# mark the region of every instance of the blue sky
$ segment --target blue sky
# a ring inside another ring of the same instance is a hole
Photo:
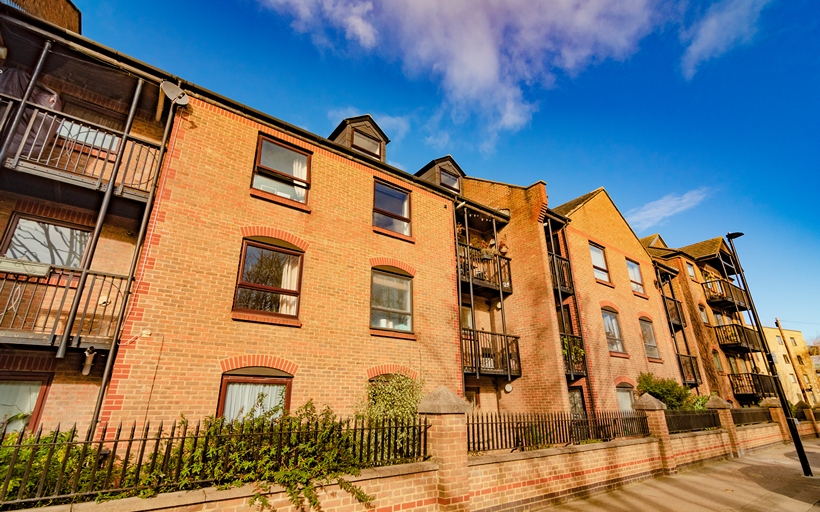
[[[786,328],[801,329],[808,340],[820,336],[820,213],[820,4],[814,0],[619,1],[579,0],[559,3],[533,0],[251,0],[179,4],[155,1],[75,0],[83,13],[84,35],[296,125],[326,136],[343,117],[370,112],[393,140],[387,150],[389,162],[412,173],[439,155],[452,154],[468,175],[525,185],[543,179],[553,206],[604,185],[641,236],[660,231],[669,245],[680,246],[738,230],[747,235],[736,242],[764,325],[772,325],[778,316]]]

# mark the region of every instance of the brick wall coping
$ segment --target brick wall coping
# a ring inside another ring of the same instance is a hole
[[[151,498],[144,498],[134,497],[119,499],[98,503],[90,502],[42,507],[26,510],[35,510],[39,512],[81,512],[85,511],[102,512],[142,512],[216,502],[241,498],[248,498],[254,495],[254,487],[251,483],[243,486],[221,490],[213,487],[187,491],[180,491],[160,494]],[[359,476],[347,478],[351,482],[382,479],[410,474],[437,471],[439,466],[435,463],[427,461],[393,466],[374,468],[362,470]],[[285,489],[274,485],[271,490],[271,494],[284,493]]]
[[[541,458],[570,454],[587,452],[608,449],[615,449],[629,446],[655,443],[659,442],[657,438],[649,437],[644,438],[628,439],[622,439],[606,442],[550,448],[525,452],[520,452],[486,455],[474,457],[470,457],[468,464],[470,467]]]
[[[679,439],[689,437],[693,437],[715,435],[721,435],[729,432],[725,429],[721,428],[717,428],[713,430],[690,432],[683,432],[674,434],[670,434],[670,439]]]
[[[737,431],[757,429],[766,428],[775,428],[779,429],[779,424],[776,422],[770,422],[772,423],[751,424],[753,425],[736,426]]]

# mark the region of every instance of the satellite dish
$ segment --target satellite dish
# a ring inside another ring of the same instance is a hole
[[[184,106],[188,104],[189,98],[185,92],[175,84],[169,81],[163,81],[160,85],[160,87],[163,92],[172,102],[180,106]]]

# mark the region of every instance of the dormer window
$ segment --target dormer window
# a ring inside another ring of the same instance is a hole
[[[352,148],[357,150],[376,157],[381,157],[381,142],[364,134],[357,130],[353,130]]]
[[[455,174],[447,171],[441,168],[440,173],[440,183],[441,185],[456,191],[460,191],[459,181],[459,177]]]

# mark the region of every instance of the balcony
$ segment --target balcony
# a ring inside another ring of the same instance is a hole
[[[668,319],[673,328],[680,329],[686,326],[685,317],[683,313],[683,309],[680,301],[672,298],[664,296],[664,300],[666,305],[668,315]]]
[[[695,386],[701,384],[702,380],[699,371],[697,357],[683,354],[678,354],[677,356],[682,372],[683,383],[686,385]]]
[[[462,361],[464,373],[480,375],[499,375],[511,377],[521,377],[521,370],[517,336],[507,335],[465,328],[462,332]]]
[[[762,352],[763,350],[758,331],[754,328],[737,324],[729,324],[714,327],[714,331],[718,342],[722,349],[726,351],[741,352]]]
[[[459,270],[461,282],[469,282],[472,275],[473,286],[490,290],[497,290],[501,289],[508,294],[512,293],[510,259],[489,250],[484,250],[465,244],[459,243]]]
[[[702,284],[706,299],[709,304],[721,308],[736,308],[739,310],[746,310],[750,308],[748,297],[745,291],[727,280],[723,279],[707,281]]]
[[[553,287],[556,291],[560,291],[561,293],[570,295],[574,293],[573,281],[570,262],[569,259],[562,257],[553,253],[549,253],[550,259]]]
[[[73,184],[86,188],[105,191],[110,184],[117,153],[124,144],[120,168],[115,183],[114,194],[140,201],[146,201],[156,176],[159,153],[159,145],[131,134],[126,134],[34,103],[28,102],[20,123],[14,133],[5,165],[12,169]],[[20,103],[18,98],[0,94],[0,125],[5,131]]]
[[[729,374],[728,376],[731,384],[732,390],[735,395],[753,396],[760,399],[768,397],[777,397],[776,389],[773,377],[769,375],[748,373],[742,373],[738,374]]]
[[[564,361],[565,373],[570,380],[574,380],[578,378],[586,376],[586,363],[584,346],[582,338],[579,336],[564,334],[560,334],[562,342],[562,352]]]
[[[0,305],[3,309],[0,315],[0,343],[41,346],[54,346],[65,331],[65,323],[77,292],[77,287],[81,271],[76,269],[50,266],[46,264],[4,259],[0,259]],[[117,320],[122,312],[123,298],[127,277],[99,272],[90,272],[81,296],[76,318],[71,332],[70,347],[81,348],[92,346],[96,349],[109,350],[114,339]]]

